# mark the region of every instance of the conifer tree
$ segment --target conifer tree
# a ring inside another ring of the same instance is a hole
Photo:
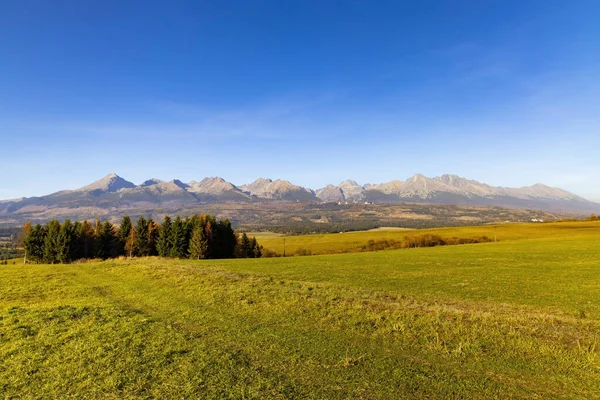
[[[58,258],[58,242],[60,230],[60,223],[56,220],[51,220],[46,226],[46,235],[44,243],[44,262],[48,264],[53,264],[59,261]]]
[[[85,220],[78,228],[77,238],[79,251],[79,258],[83,258],[85,259],[92,258],[94,254],[94,248],[95,242],[94,229],[89,221]]]
[[[98,255],[100,244],[100,238],[101,234],[102,224],[101,220],[98,218],[96,218],[92,228],[93,230],[93,236],[92,234],[93,240],[92,250],[93,257],[98,257]]]
[[[240,249],[240,257],[244,258],[248,258],[252,256],[253,254],[253,249],[251,245],[251,242],[246,233],[243,233],[241,237],[239,245]]]
[[[156,246],[158,255],[162,257],[169,257],[171,249],[171,231],[172,225],[170,217],[168,215],[164,217],[164,220],[159,229],[157,241]]]
[[[213,223],[214,219],[207,215],[203,215],[202,222],[204,229],[204,234],[207,245],[206,258],[213,258],[212,256],[214,253],[214,240],[213,227],[215,224]]]
[[[82,247],[81,242],[80,235],[82,228],[82,222],[76,221],[73,225],[73,231],[71,243],[71,260],[77,260],[82,258]]]
[[[258,258],[262,257],[262,246],[259,245],[256,239],[256,237],[253,237],[251,241],[251,246],[253,254],[252,257],[254,258]]]
[[[146,219],[141,215],[136,224],[135,231],[136,229],[136,243],[137,255],[141,256],[145,256],[149,255],[148,242],[148,223]]]
[[[194,229],[200,225],[202,225],[202,221],[201,217],[197,214],[194,214],[190,219],[189,217],[190,234],[190,238],[193,233]]]
[[[186,235],[184,223],[178,214],[173,222],[171,229],[170,242],[170,256],[176,258],[182,258],[186,257],[188,253],[188,249],[186,247]]]
[[[117,251],[118,255],[124,254],[125,250],[125,244],[128,239],[129,234],[132,226],[132,223],[130,217],[126,215],[122,219],[120,223],[118,232]]]
[[[69,219],[66,219],[60,227],[59,233],[57,238],[56,247],[56,258],[59,263],[68,263],[72,260],[74,245],[74,230],[73,225]]]
[[[43,226],[37,223],[31,230],[24,238],[24,247],[29,261],[36,262],[42,262],[44,258],[44,248],[46,232]]]
[[[115,253],[116,232],[113,225],[109,221],[105,221],[101,226],[97,237],[97,241],[96,257],[104,259],[110,258],[115,256],[116,252]]]
[[[157,248],[157,244],[159,229],[158,224],[150,218],[148,221],[148,256],[154,256],[158,255]]]
[[[189,257],[192,259],[197,259],[197,260],[206,258],[208,249],[208,242],[205,235],[204,229],[202,225],[198,224],[193,231],[189,246]]]
[[[221,220],[216,224],[216,229],[213,229],[213,250],[210,258],[233,258],[235,253],[235,248],[237,241],[235,234],[231,226],[229,219]]]

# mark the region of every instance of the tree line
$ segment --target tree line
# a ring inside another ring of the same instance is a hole
[[[214,216],[204,214],[183,218],[178,215],[173,219],[169,216],[165,216],[163,222],[159,224],[150,218],[141,217],[134,223],[129,216],[123,217],[117,227],[108,221],[96,219],[94,223],[77,221],[73,223],[68,219],[61,224],[58,220],[52,220],[44,225],[38,224],[33,227],[29,221],[22,227],[23,244],[27,261],[38,263],[68,263],[75,260],[96,258],[105,259],[123,256],[132,257],[157,256],[175,258],[206,259],[239,258],[256,258],[262,256],[262,248],[254,238],[250,239],[245,233],[240,236],[234,232],[228,219],[217,220]]]

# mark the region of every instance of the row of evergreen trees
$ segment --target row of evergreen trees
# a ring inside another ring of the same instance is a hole
[[[32,226],[28,221],[23,228],[24,239],[23,243],[27,259],[33,262],[56,263],[66,263],[80,259],[98,258],[105,259],[126,256],[130,257],[157,256],[177,258],[206,259],[231,258],[251,258],[262,257],[262,248],[254,238],[250,239],[245,233],[239,236],[234,232],[228,219],[217,221],[214,216],[202,214],[184,218],[177,216],[172,220],[168,215],[160,225],[150,218],[140,217],[134,224],[130,217],[125,216],[117,227],[108,221],[101,222],[98,218],[93,224],[87,221],[73,223],[68,219],[61,223],[54,219],[43,226],[39,224]]]

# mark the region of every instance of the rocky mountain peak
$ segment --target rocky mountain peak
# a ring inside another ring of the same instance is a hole
[[[92,191],[111,192],[115,192],[122,189],[127,188],[133,188],[136,186],[131,182],[127,181],[114,173],[110,173],[103,178],[89,185],[83,187],[78,191]]]
[[[415,174],[406,181],[409,182],[422,183],[427,181],[431,178],[428,178],[425,176],[419,173],[417,173]]]
[[[443,174],[437,179],[440,181],[446,184],[453,185],[460,182],[465,181],[465,179],[457,175],[451,174]]]
[[[220,177],[208,177],[199,182],[192,181],[186,189],[191,192],[200,193],[205,193],[209,194],[218,195],[228,191],[240,191],[236,186]]]
[[[329,184],[323,188],[316,190],[316,196],[321,200],[327,202],[337,202],[344,201],[345,199],[344,193],[340,187],[337,187],[331,184]]]
[[[156,185],[164,182],[160,180],[155,178],[152,178],[145,181],[141,184],[138,186],[142,187],[146,187]]]
[[[181,188],[182,189],[186,190],[189,186],[189,185],[185,183],[178,179],[175,179],[171,181],[173,184]]]
[[[363,187],[356,182],[356,181],[348,179],[342,182],[337,186],[340,187]]]

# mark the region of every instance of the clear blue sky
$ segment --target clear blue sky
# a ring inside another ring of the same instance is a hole
[[[86,1],[4,0],[0,4],[0,135],[2,148],[0,198],[41,195],[61,189],[80,187],[113,171],[137,184],[148,178],[195,180],[217,175],[240,185],[261,177],[282,178],[314,189],[350,178],[362,184],[404,179],[418,172],[430,176],[452,173],[499,186],[522,186],[540,182],[560,187],[597,201],[600,196],[600,1],[507,1],[323,1]]]

